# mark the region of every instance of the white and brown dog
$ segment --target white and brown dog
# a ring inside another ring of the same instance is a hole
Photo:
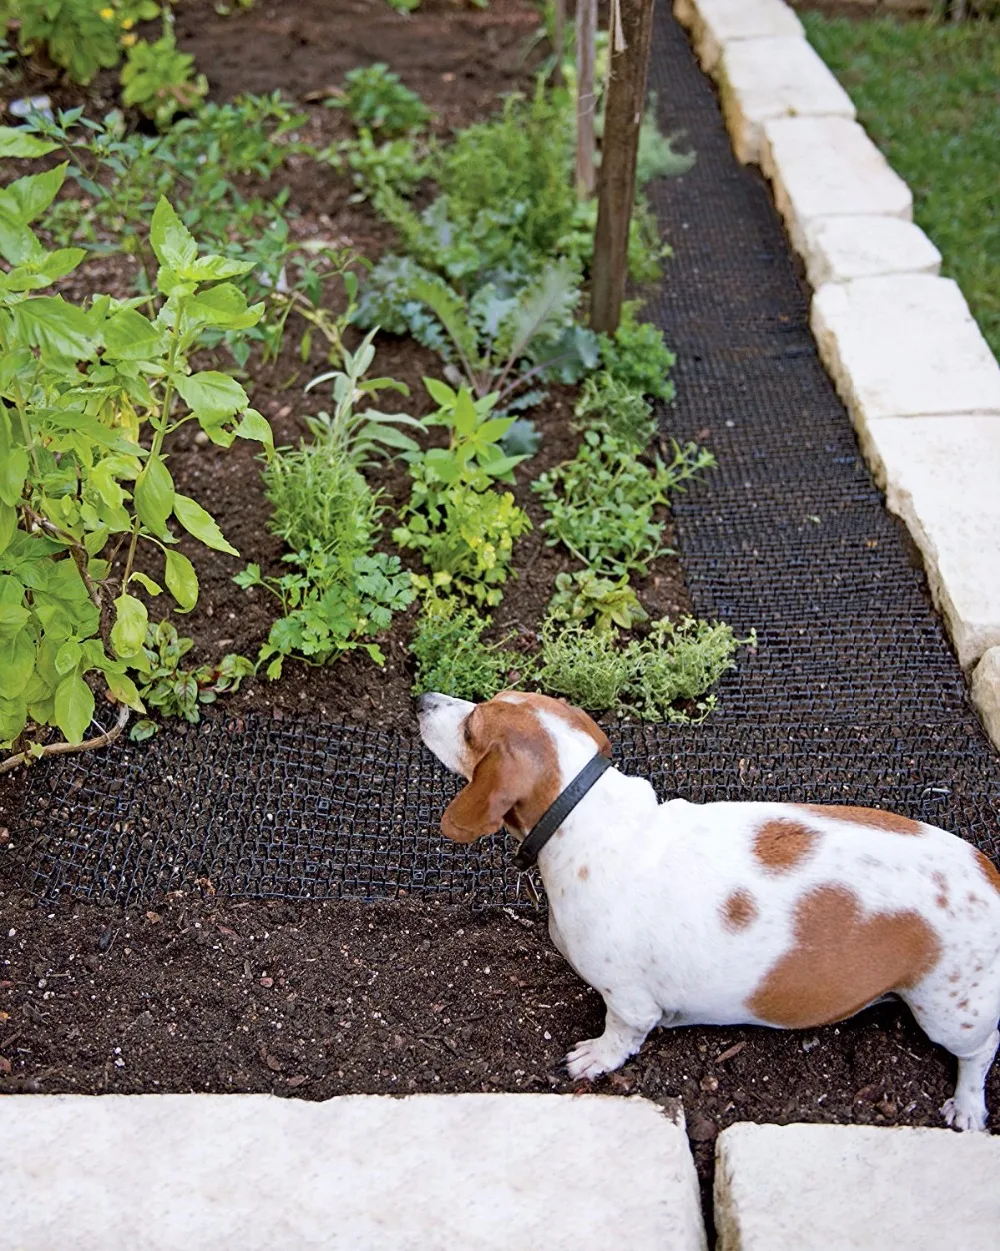
[[[601,994],[607,1007],[604,1034],[577,1044],[566,1058],[571,1077],[593,1079],[623,1065],[655,1026],[755,1024],[808,1029],[847,1018],[891,992],[903,999],[928,1037],[959,1058],[956,1092],[941,1109],[948,1124],[960,1129],[984,1129],[987,1117],[983,1084],[1000,1042],[1000,873],[982,853],[949,832],[883,811],[848,807],[732,802],[697,805],[678,798],[659,804],[650,783],[608,767],[558,827],[537,856],[549,903],[549,928],[553,943],[577,973]],[[442,832],[456,842],[469,843],[505,825],[522,840],[597,754],[611,756],[607,735],[582,711],[543,696],[508,691],[481,706],[435,693],[423,696],[418,705],[421,737],[442,763],[469,781],[443,814]]]

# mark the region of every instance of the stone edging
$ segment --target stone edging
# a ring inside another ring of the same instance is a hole
[[[717,81],[736,155],[745,163],[757,163],[772,184],[776,204],[814,290],[810,322],[823,360],[851,416],[862,450],[891,510],[902,518],[923,555],[930,587],[963,668],[972,674],[972,698],[994,743],[1000,748],[1000,369],[954,281],[939,276],[940,253],[912,220],[912,194],[856,121],[852,102],[806,39],[799,19],[783,0],[674,0],[674,15],[689,30],[701,65]]]
[[[640,1097],[536,1094],[350,1095],[319,1102],[258,1094],[14,1095],[5,1100],[0,1162],[4,1205],[0,1251],[48,1251],[61,1244],[79,1251],[177,1251],[183,1246],[310,1251],[442,1251],[501,1251],[522,1246],[578,1251],[623,1247],[638,1251],[707,1251],[696,1172],[679,1100],[668,1108]],[[717,1138],[714,1201],[718,1251],[829,1251],[896,1246],[923,1251],[958,1245],[965,1251],[995,1251],[1000,1211],[1000,1137],[930,1128],[736,1123]]]

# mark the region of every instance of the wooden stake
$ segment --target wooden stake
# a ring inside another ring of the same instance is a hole
[[[606,96],[598,210],[592,276],[591,326],[597,332],[614,333],[618,327],[626,282],[629,227],[634,205],[638,143],[645,103],[646,85],[651,45],[655,0],[619,0],[624,45],[611,49],[609,82]]]
[[[581,199],[591,198],[595,191],[594,73],[597,15],[597,0],[577,0],[576,34],[577,90],[577,151],[576,170],[577,192]]]

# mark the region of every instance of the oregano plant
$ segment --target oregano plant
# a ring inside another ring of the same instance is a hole
[[[47,290],[84,261],[82,248],[46,249],[31,228],[62,187],[65,164],[46,172],[20,178],[0,191],[0,388],[0,744],[16,750],[0,767],[63,745],[43,744],[43,727],[57,727],[68,745],[81,743],[93,718],[96,692],[129,709],[143,710],[135,679],[147,675],[150,661],[144,650],[148,621],[145,597],[169,593],[181,613],[195,607],[199,588],[194,564],[176,548],[182,531],[213,549],[237,555],[210,514],[196,500],[175,489],[165,440],[181,425],[195,420],[212,442],[226,448],[239,436],[273,446],[270,426],[251,406],[243,387],[225,372],[193,369],[189,359],[205,329],[237,330],[253,326],[263,313],[229,280],[248,271],[249,265],[216,255],[200,255],[197,243],[164,198],[152,216],[150,242],[158,264],[154,296],[123,300],[99,294],[77,304]],[[48,142],[0,127],[0,155],[39,156],[53,149]]]

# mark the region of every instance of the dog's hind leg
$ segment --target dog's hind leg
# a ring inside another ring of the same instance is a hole
[[[987,1110],[985,1100],[985,1080],[1000,1045],[1000,1032],[997,1028],[995,998],[991,1004],[984,997],[963,989],[956,993],[966,996],[956,1001],[949,999],[946,1006],[938,1002],[934,1007],[919,998],[915,1001],[904,991],[901,995],[907,1002],[918,1024],[931,1040],[951,1052],[958,1059],[958,1074],[954,1095],[945,1102],[941,1110],[947,1125],[960,1130],[985,1130],[987,1121]]]
[[[1000,1045],[1000,1032],[995,1028],[980,1048],[967,1055],[958,1054],[958,1074],[954,1096],[946,1101],[941,1110],[947,1124],[959,1130],[985,1130],[988,1116],[985,1100],[985,1080]]]

